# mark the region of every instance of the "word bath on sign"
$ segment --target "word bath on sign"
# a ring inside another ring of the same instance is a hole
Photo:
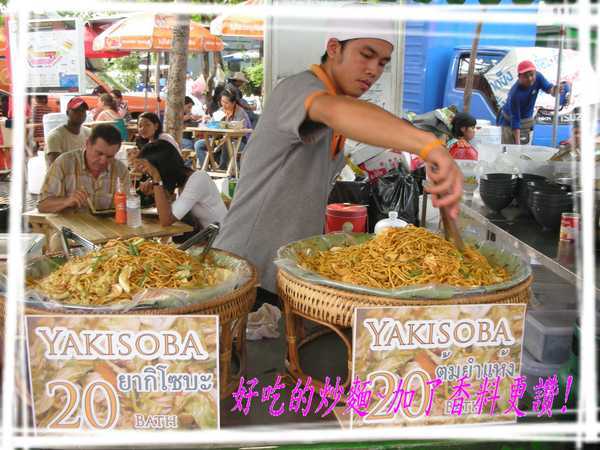
[[[173,430],[219,429],[218,316],[84,316],[27,316],[27,330],[30,384],[33,400],[33,414],[37,430],[107,430],[112,429]]]

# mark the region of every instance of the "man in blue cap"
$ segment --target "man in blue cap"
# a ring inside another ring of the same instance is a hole
[[[559,89],[548,81],[541,73],[536,70],[536,67],[532,61],[525,60],[520,62],[517,69],[518,73],[518,80],[510,89],[506,102],[502,108],[499,115],[497,124],[502,126],[502,144],[528,144],[530,141],[530,134],[534,124],[534,108],[540,90],[541,90],[555,97]]]

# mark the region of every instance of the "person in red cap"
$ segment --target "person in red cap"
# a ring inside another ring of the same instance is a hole
[[[520,62],[517,69],[518,73],[518,80],[511,88],[508,94],[507,99],[499,114],[497,124],[502,126],[502,144],[514,144],[529,143],[531,131],[534,125],[534,108],[539,91],[541,90],[553,96],[557,94],[556,86],[552,85],[543,75],[536,70],[534,63],[528,60]]]
[[[67,103],[67,124],[56,128],[50,132],[47,139],[46,154],[46,162],[49,167],[56,158],[61,154],[73,150],[81,150],[90,134],[90,131],[82,126],[86,118],[86,113],[89,108],[86,102],[80,97],[74,97]]]

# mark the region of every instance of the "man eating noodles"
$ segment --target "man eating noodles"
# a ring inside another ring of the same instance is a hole
[[[86,208],[91,201],[96,210],[110,209],[114,207],[113,198],[117,185],[117,178],[120,179],[124,192],[129,186],[129,176],[127,167],[120,161],[115,160],[115,156],[121,146],[121,136],[117,128],[109,124],[100,124],[93,129],[82,150],[76,150],[65,153],[59,156],[50,167],[46,175],[38,204],[38,210],[43,213],[57,213],[69,208]]]

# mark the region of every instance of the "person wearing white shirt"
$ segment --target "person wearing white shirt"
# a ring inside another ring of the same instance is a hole
[[[137,171],[147,174],[151,177],[151,186],[146,185],[143,189],[146,194],[153,193],[159,216],[159,221],[162,226],[167,226],[188,216],[192,221],[196,232],[215,222],[222,223],[227,213],[227,209],[223,201],[216,185],[205,171],[194,171],[186,167],[180,155],[171,153],[158,143],[149,143],[144,148],[138,159],[133,163]],[[180,192],[175,200],[171,201],[172,194],[176,188]]]

